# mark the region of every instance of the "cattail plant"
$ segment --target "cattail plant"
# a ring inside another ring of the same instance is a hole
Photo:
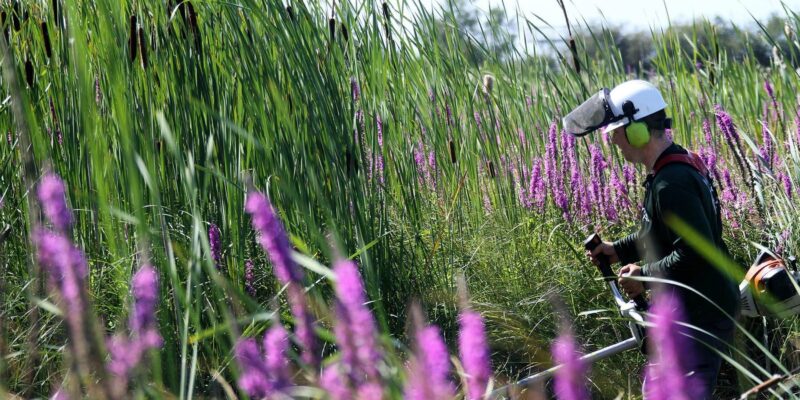
[[[340,29],[341,35],[344,41],[347,42],[349,41],[349,35],[347,27],[343,21],[340,25]]]
[[[388,4],[385,0],[382,4],[382,9],[384,20],[384,28],[387,39],[391,42],[392,41],[391,28],[391,16],[390,9]]]
[[[32,62],[28,57],[25,61],[24,65],[25,77],[28,87],[32,88],[34,83],[35,74],[34,67]]]
[[[45,50],[45,54],[49,60],[52,56],[52,50],[50,38],[46,21],[42,21],[40,25]]]
[[[129,36],[128,45],[129,55],[129,59],[131,63],[136,59],[139,46],[138,47],[138,42],[137,27],[138,27],[136,15],[131,15],[129,25]]]
[[[141,65],[143,69],[146,69],[148,65],[147,43],[143,27],[140,26],[138,29],[138,38],[139,52],[141,56]]]

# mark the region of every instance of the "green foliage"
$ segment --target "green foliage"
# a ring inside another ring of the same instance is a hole
[[[9,19],[3,28],[9,32],[2,84],[11,98],[0,103],[0,130],[9,140],[0,147],[0,224],[12,228],[0,251],[0,388],[25,397],[45,396],[62,383],[70,360],[63,359],[64,329],[32,253],[29,234],[41,221],[31,190],[43,170],[52,169],[64,178],[77,223],[72,237],[90,258],[91,298],[107,332],[120,331],[125,326],[131,273],[147,258],[159,271],[162,281],[158,318],[165,344],[135,381],[138,394],[148,397],[221,397],[237,373],[230,359],[235,338],[263,330],[269,312],[284,299],[243,212],[246,189],[251,186],[268,193],[300,252],[326,265],[339,253],[358,259],[381,327],[401,343],[405,338],[407,304],[419,298],[431,320],[442,327],[449,344],[456,343],[456,276],[466,276],[476,306],[487,318],[499,380],[516,378],[550,363],[547,349],[557,323],[547,293],[559,293],[572,314],[603,309],[576,317],[576,330],[587,350],[622,340],[630,333],[616,317],[605,289],[576,247],[595,228],[611,238],[631,229],[637,217],[631,211],[612,224],[598,216],[587,223],[566,222],[550,198],[542,212],[520,206],[512,165],[529,167],[544,151],[548,126],[598,88],[625,80],[624,64],[641,64],[667,96],[678,142],[701,147],[703,117],[714,121],[713,104],[722,103],[757,149],[760,144],[762,105],[770,101],[762,89],[765,78],[774,85],[780,110],[768,126],[783,163],[767,168],[756,164],[753,149],[745,149],[757,182],[749,198],[727,221],[727,239],[740,263],[755,255],[749,241],[773,245],[783,239],[786,253],[797,250],[795,237],[781,237],[782,231],[796,232],[796,197],[785,196],[776,176],[783,171],[796,183],[800,164],[794,120],[798,77],[791,67],[798,43],[775,35],[786,67],[763,65],[760,34],[743,35],[708,23],[620,41],[612,30],[593,31],[577,39],[583,69],[579,74],[554,42],[555,58],[513,50],[508,16],[497,8],[484,20],[455,1],[439,16],[414,3],[390,7],[388,16],[376,2],[335,2],[333,36],[321,4],[292,2],[291,12],[278,0],[243,0],[239,2],[57,1],[18,5],[29,16],[17,31]],[[638,392],[639,355],[629,354],[596,365],[592,377],[598,397]],[[329,328],[330,316],[324,313],[331,291],[322,276],[311,271],[308,285],[323,324]],[[206,230],[212,221],[221,227],[224,267],[218,271],[211,260]],[[714,143],[743,191],[752,185],[733,166],[733,154],[715,129]],[[256,260],[257,297],[243,294],[244,262]],[[413,157],[420,147],[436,167],[429,179]],[[580,166],[588,165],[587,138],[578,142]],[[610,146],[602,147],[610,163],[619,166],[623,162]],[[482,74],[493,73],[493,89],[483,90]],[[796,33],[800,19],[789,13],[787,20]],[[360,98],[353,99],[351,81],[360,85]],[[48,26],[50,51],[46,47],[41,25]],[[792,352],[793,332],[780,351]],[[775,33],[776,23],[768,23],[763,35]],[[782,322],[796,333],[797,320]],[[537,20],[518,24],[536,30]]]

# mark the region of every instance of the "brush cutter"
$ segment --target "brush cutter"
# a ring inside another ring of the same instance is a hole
[[[585,364],[591,364],[596,361],[604,359],[625,351],[643,346],[644,337],[644,317],[639,313],[648,309],[648,303],[641,294],[632,300],[626,300],[621,293],[617,281],[617,277],[612,270],[607,256],[598,256],[598,268],[608,285],[616,304],[619,309],[620,315],[628,320],[628,325],[632,335],[630,338],[580,357]],[[551,378],[564,365],[556,365],[549,369],[523,379],[512,385],[501,387],[491,393],[490,399],[496,399],[508,396],[508,391],[511,386],[522,387],[542,383]],[[590,251],[603,242],[598,234],[591,234],[584,243],[584,247]]]

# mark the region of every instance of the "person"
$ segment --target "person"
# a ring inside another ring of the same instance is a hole
[[[610,142],[619,149],[626,161],[644,166],[648,172],[644,185],[642,218],[638,231],[614,242],[604,242],[587,254],[595,264],[602,253],[613,263],[620,263],[618,284],[631,299],[646,292],[645,283],[637,277],[655,277],[678,284],[659,284],[659,290],[668,291],[682,304],[688,324],[708,333],[688,328],[690,349],[683,354],[694,356],[682,366],[694,387],[701,390],[691,398],[710,399],[714,390],[722,359],[719,353],[728,351],[732,342],[739,301],[738,287],[735,281],[699,254],[685,238],[675,232],[669,223],[673,217],[682,221],[707,242],[728,253],[722,238],[722,225],[719,203],[711,179],[699,157],[674,143],[666,131],[672,124],[665,111],[666,103],[656,87],[643,80],[631,80],[618,85],[612,90],[604,89],[583,103],[564,118],[564,129],[576,136],[582,136],[599,129],[611,135]],[[703,298],[680,284],[689,286],[709,299]],[[647,396],[647,377],[642,391]]]

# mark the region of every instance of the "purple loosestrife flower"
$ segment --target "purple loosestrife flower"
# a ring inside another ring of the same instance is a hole
[[[58,389],[50,398],[50,400],[70,400],[70,398],[67,393],[63,390],[62,389]]]
[[[67,320],[75,324],[74,328],[79,328],[82,314],[85,310],[84,298],[85,282],[88,272],[87,262],[83,252],[74,246],[69,239],[59,234],[40,229],[35,232],[33,238],[38,250],[38,260],[51,277],[51,281],[65,302]]]
[[[588,365],[580,359],[581,354],[577,344],[571,332],[567,330],[563,332],[554,342],[551,349],[554,363],[563,365],[564,366],[555,373],[554,381],[556,397],[560,400],[587,400],[591,398],[585,386]]]
[[[157,347],[161,345],[161,338],[157,330],[157,326],[155,315],[159,292],[158,274],[151,265],[145,264],[137,272],[133,277],[131,282],[134,302],[133,303],[133,313],[131,314],[130,323],[132,331],[144,341],[146,347]]]
[[[554,121],[550,126],[548,133],[548,140],[545,147],[545,171],[547,178],[547,182],[553,192],[556,192],[557,180],[558,170],[557,172],[558,158],[557,125]]]
[[[546,190],[545,183],[542,176],[542,166],[541,160],[537,158],[533,162],[531,176],[528,188],[528,196],[540,212],[544,209],[546,197]]]
[[[613,187],[609,185],[604,187],[604,198],[608,200],[604,204],[604,212],[605,216],[608,221],[613,222],[617,221],[618,217],[616,204],[616,200],[610,200],[615,197],[612,191]]]
[[[669,292],[658,292],[651,311],[651,321],[653,325],[648,328],[648,333],[650,348],[649,354],[650,358],[645,374],[645,394],[648,399],[659,400],[687,400],[699,397],[693,396],[695,390],[699,393],[703,393],[704,389],[700,380],[692,382],[691,378],[687,379],[686,374],[687,357],[691,357],[692,353],[686,338],[681,332],[686,330],[677,323],[685,320],[682,307],[677,297]]]
[[[350,80],[352,101],[356,102],[359,100],[360,96],[360,88],[358,83],[355,77],[351,77]]]
[[[418,181],[421,186],[425,184],[427,176],[429,175],[427,168],[427,164],[425,158],[425,150],[423,142],[421,140],[417,142],[417,147],[413,151],[413,155],[414,157],[418,175]]]
[[[437,167],[435,153],[433,150],[428,153],[428,168],[427,170],[428,174],[427,178],[429,183],[435,191],[436,190],[437,182]]]
[[[133,300],[132,311],[129,318],[129,326],[133,337],[117,335],[108,339],[107,343],[110,359],[106,369],[122,381],[118,384],[126,385],[130,374],[139,364],[148,350],[160,347],[162,343],[162,339],[158,331],[155,317],[155,313],[158,300],[158,275],[152,266],[145,263],[133,277],[131,281]]]
[[[724,167],[723,171],[724,187],[723,189],[722,200],[726,202],[735,202],[738,197],[738,193],[737,189],[733,183],[732,180],[729,169]]]
[[[295,334],[299,343],[303,350],[301,358],[305,363],[311,366],[316,366],[319,362],[317,355],[317,341],[315,335],[315,323],[314,316],[310,313],[306,304],[306,298],[302,286],[297,284],[290,284],[287,288],[287,296],[291,312],[295,321]]]
[[[410,366],[409,375],[405,387],[405,400],[448,400],[453,398],[455,394],[454,386],[449,380],[450,367],[449,354],[446,346],[442,340],[438,327],[434,326],[429,326],[420,330],[415,334],[416,354]]]
[[[302,360],[310,365],[316,365],[318,361],[316,354],[316,340],[314,334],[314,320],[306,306],[302,283],[303,275],[302,271],[291,258],[291,250],[286,232],[271,205],[263,194],[254,191],[248,194],[246,205],[246,211],[251,215],[253,228],[258,234],[260,244],[268,254],[274,266],[273,270],[275,275],[282,284],[288,285],[287,296],[292,314],[295,319],[295,331],[299,342],[302,348]]]
[[[275,324],[268,330],[264,336],[263,341],[265,356],[265,365],[270,374],[270,376],[274,390],[279,391],[283,390],[291,385],[291,378],[288,370],[289,362],[287,356],[287,352],[289,345],[289,341],[287,333],[281,324]]]
[[[768,95],[771,100],[773,108],[777,111],[778,110],[778,106],[774,90],[769,80],[765,80],[764,83],[764,88]]]
[[[256,295],[255,283],[254,268],[254,263],[252,259],[248,259],[245,263],[245,275],[244,273],[245,281],[245,290],[251,297]]]
[[[221,268],[222,255],[221,234],[219,227],[215,224],[211,223],[208,230],[208,236],[210,249],[212,258],[217,269]]]
[[[382,400],[384,391],[382,385],[376,382],[369,382],[364,384],[357,388],[356,400]]]
[[[459,353],[466,377],[467,394],[466,399],[471,400],[483,399],[492,373],[488,343],[482,318],[477,312],[467,309],[462,311],[459,317],[459,323],[460,327],[458,341]]]
[[[708,118],[704,118],[702,124],[702,132],[703,130],[705,140],[707,145],[711,146],[713,141],[712,137],[711,126],[710,122]]]
[[[766,121],[762,121],[762,145],[760,149],[760,154],[766,163],[771,167],[773,163],[775,152],[773,141],[767,125]]]
[[[324,369],[320,377],[320,387],[325,390],[326,394],[330,400],[349,400],[353,398],[352,392],[351,392],[342,376],[339,363],[334,363],[324,368]]]
[[[626,186],[620,179],[616,168],[612,168],[611,183],[610,185],[615,193],[612,195],[615,203],[615,207],[619,210],[629,209],[631,206],[628,196],[628,191]]]
[[[291,258],[291,249],[288,238],[281,222],[272,206],[264,195],[258,192],[250,192],[247,197],[245,209],[251,215],[253,228],[258,234],[258,240],[272,261],[275,275],[282,284],[292,283],[301,284],[303,273]]]
[[[255,398],[263,398],[272,393],[273,389],[269,375],[269,371],[262,357],[261,353],[255,340],[249,338],[239,340],[235,347],[235,357],[241,369],[241,373],[238,380],[238,386],[248,394],[248,396]]]
[[[788,173],[782,173],[781,176],[781,182],[783,186],[787,198],[791,199],[793,194],[793,184],[791,178]]]
[[[589,146],[591,163],[590,177],[591,183],[589,186],[589,192],[591,200],[594,204],[604,204],[604,197],[603,186],[604,182],[604,169],[606,168],[606,164],[600,148],[597,145],[593,144]]]
[[[343,360],[355,365],[349,365],[351,372],[351,379],[358,383],[366,381],[376,381],[379,377],[378,366],[383,359],[383,355],[378,343],[377,337],[378,333],[376,324],[371,312],[366,304],[367,300],[364,285],[355,262],[348,260],[341,260],[336,262],[333,269],[336,276],[337,318],[337,343],[348,343],[343,349]],[[354,354],[344,354],[350,350]],[[352,343],[352,349],[347,348]],[[344,334],[350,336],[345,339]]]
[[[65,187],[61,179],[56,174],[48,173],[42,177],[41,181],[37,189],[38,198],[42,206],[43,211],[46,217],[59,232],[66,232],[70,230],[72,226],[73,220],[71,212],[66,203]]]
[[[724,137],[728,140],[738,141],[738,133],[729,114],[721,107],[718,103],[715,107],[715,113],[717,124],[720,129],[723,133]]]

